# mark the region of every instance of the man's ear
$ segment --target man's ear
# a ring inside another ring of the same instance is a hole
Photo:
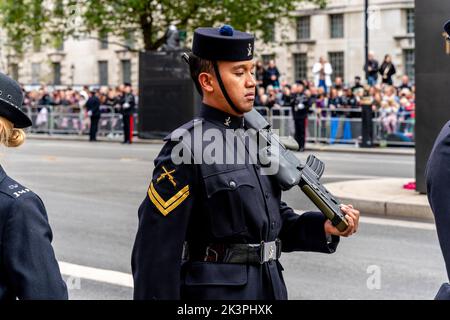
[[[213,78],[211,74],[209,73],[203,72],[199,74],[198,79],[200,85],[206,92],[211,93],[214,91],[213,85]]]

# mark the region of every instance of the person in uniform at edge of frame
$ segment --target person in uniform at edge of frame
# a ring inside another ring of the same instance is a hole
[[[8,176],[0,165],[0,300],[33,299],[50,299],[67,300],[68,296],[66,285],[61,276],[51,243],[52,239],[52,233],[45,208],[41,199],[29,189]],[[24,142],[25,134],[22,129],[32,125],[31,120],[20,110],[23,100],[23,94],[19,85],[13,80],[0,72],[0,143],[7,147],[18,147]]]
[[[154,162],[155,167],[148,192],[139,209],[139,224],[132,255],[132,270],[134,281],[134,299],[206,300],[235,299],[266,300],[287,299],[287,292],[282,273],[283,268],[278,260],[282,251],[311,251],[329,253],[335,252],[340,236],[349,236],[358,230],[359,212],[350,206],[342,206],[350,227],[342,234],[319,212],[307,212],[299,216],[281,200],[281,189],[273,177],[261,174],[259,164],[205,164],[174,163],[170,155],[180,140],[176,132],[192,132],[200,126],[203,133],[212,128],[219,130],[225,139],[225,130],[245,129],[243,114],[252,110],[255,92],[253,52],[254,38],[251,34],[233,30],[231,26],[226,25],[221,28],[199,28],[195,30],[192,50],[189,60],[191,75],[197,88],[203,95],[200,117],[189,122],[165,138],[166,143]],[[187,157],[191,159],[196,155],[191,154]]]
[[[435,141],[434,145],[429,157],[426,168],[425,173],[427,188],[427,195],[435,220],[438,238],[445,262],[448,277],[450,280],[450,201],[449,197],[450,191],[450,121],[444,125]],[[434,299],[438,300],[450,300],[450,283],[443,283]],[[444,28],[448,35],[450,41],[450,20],[445,24]]]
[[[136,103],[135,98],[132,92],[132,88],[130,83],[124,83],[124,87],[122,95],[120,99],[120,103],[122,108],[121,110],[123,123],[124,136],[124,140],[121,144],[132,144],[134,127],[134,118],[133,114],[135,110]]]

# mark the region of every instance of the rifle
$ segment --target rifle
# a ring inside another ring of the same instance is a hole
[[[244,115],[245,121],[248,128],[256,130],[258,139],[263,139],[264,145],[258,151],[258,161],[264,165],[275,164],[278,166],[278,170],[274,174],[282,190],[286,191],[297,185],[319,209],[332,223],[341,233],[347,229],[348,224],[340,208],[340,204],[336,199],[319,181],[324,171],[325,167],[324,163],[311,154],[304,165],[289,149],[288,151],[282,143],[281,143],[278,136],[272,132],[270,124],[266,120],[257,110],[253,109]]]

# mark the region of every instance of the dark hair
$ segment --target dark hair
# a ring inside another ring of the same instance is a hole
[[[198,77],[201,73],[205,72],[213,74],[214,70],[212,61],[208,60],[202,59],[198,57],[192,53],[189,53],[189,62],[190,74],[193,81],[200,95],[203,95],[202,92],[200,84],[198,80]]]

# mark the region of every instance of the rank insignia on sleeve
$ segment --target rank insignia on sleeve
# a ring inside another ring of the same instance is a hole
[[[157,179],[157,183],[166,178],[171,182],[174,187],[176,187],[176,182],[173,176],[172,175],[175,171],[175,169],[168,171],[163,165],[162,167],[164,173],[161,174]]]
[[[148,195],[150,200],[161,213],[165,216],[180,205],[189,195],[189,184],[184,187],[169,199],[167,201],[163,199],[160,195],[156,190],[152,181],[150,187],[148,191]],[[172,184],[176,182],[171,180]]]

